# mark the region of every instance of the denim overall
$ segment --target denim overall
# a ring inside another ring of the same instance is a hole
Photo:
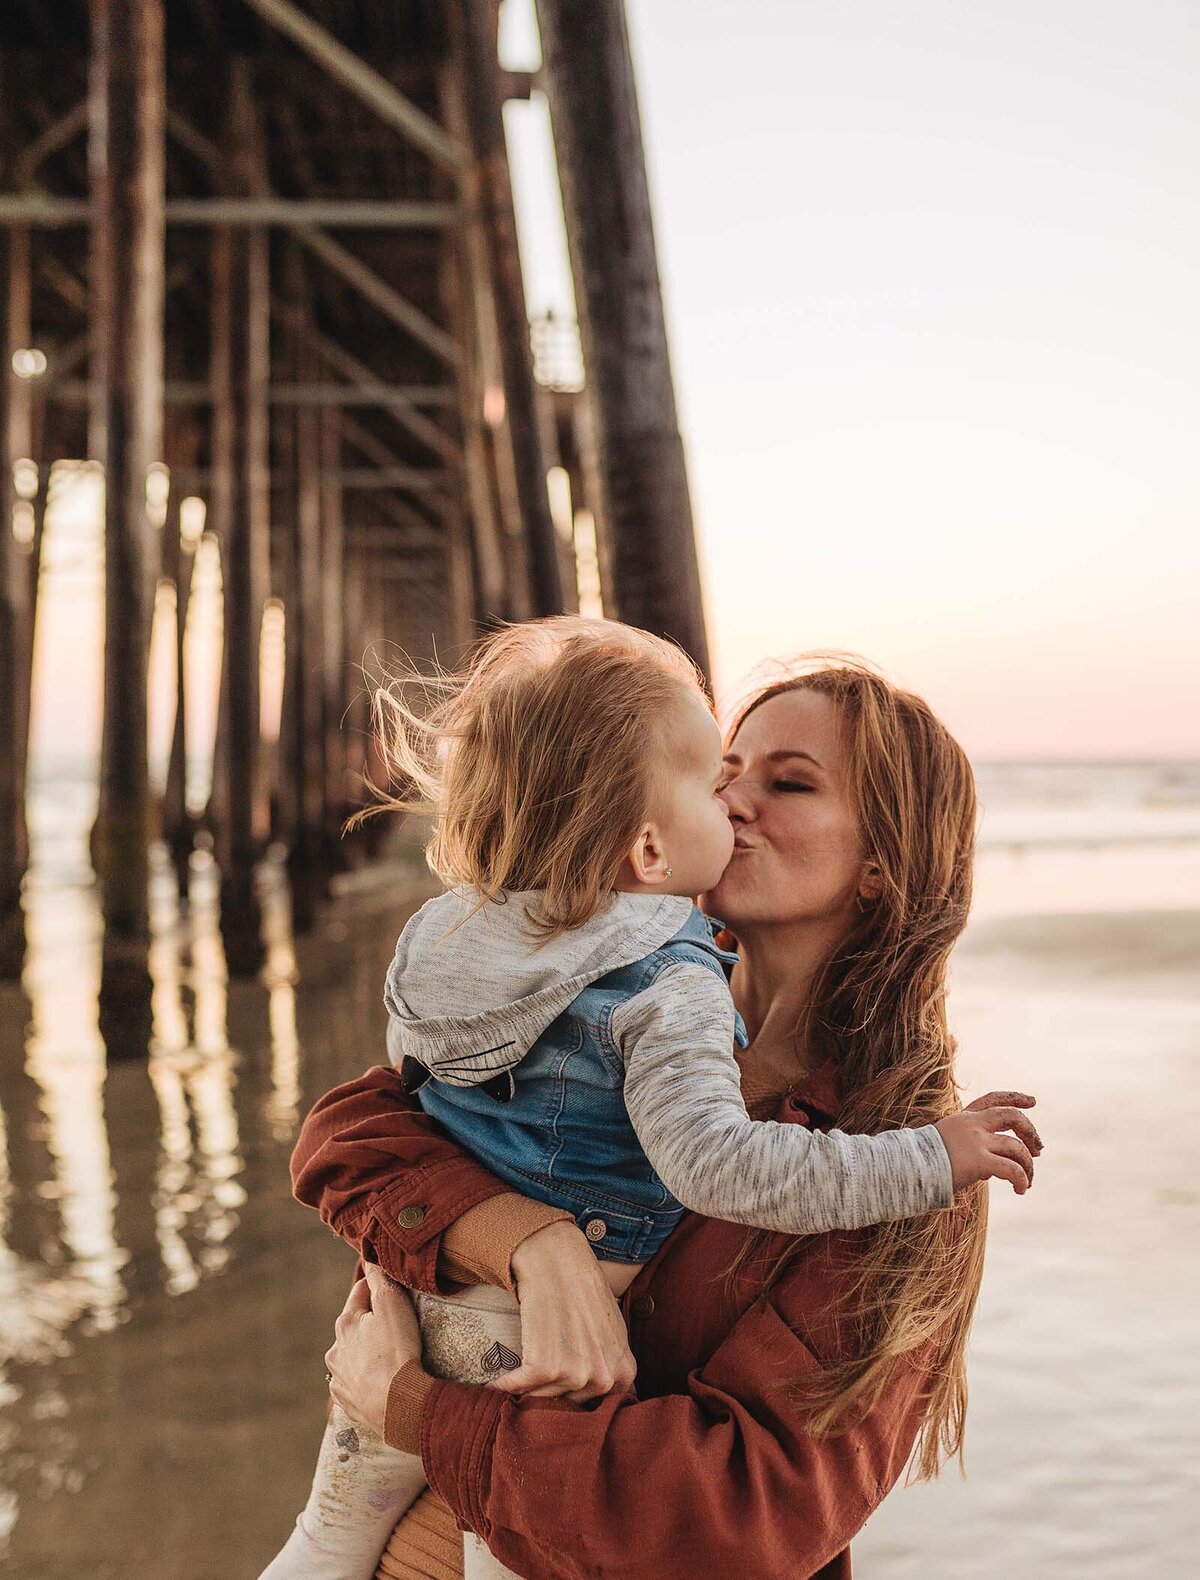
[[[715,935],[723,925],[694,910],[679,933],[644,958],[606,974],[586,987],[546,1029],[515,1068],[507,1101],[482,1085],[463,1087],[439,1081],[409,1058],[404,1061],[403,1076],[408,1090],[417,1090],[422,1109],[440,1122],[480,1163],[520,1193],[572,1213],[599,1258],[630,1264],[649,1261],[678,1222],[684,1209],[666,1189],[644,1154],[630,1121],[623,1096],[624,1061],[610,1029],[615,1008],[648,988],[664,970],[681,962],[705,967],[726,982],[738,957],[717,947]],[[735,1034],[738,1047],[747,1045],[745,1027],[738,1015]]]

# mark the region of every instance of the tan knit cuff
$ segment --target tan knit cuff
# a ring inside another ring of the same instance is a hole
[[[385,1412],[383,1437],[387,1444],[402,1451],[419,1455],[421,1439],[421,1418],[425,1398],[434,1381],[417,1360],[411,1360],[395,1373],[390,1383]]]
[[[451,1281],[463,1284],[485,1283],[515,1291],[510,1261],[517,1247],[532,1235],[552,1223],[573,1220],[571,1214],[512,1192],[505,1192],[477,1204],[448,1226],[442,1237],[438,1271]]]

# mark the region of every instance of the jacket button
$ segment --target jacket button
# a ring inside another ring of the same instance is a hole
[[[425,1216],[425,1208],[417,1206],[410,1206],[402,1209],[397,1216],[397,1220],[400,1226],[406,1229],[412,1229],[421,1224]]]
[[[631,1304],[631,1314],[638,1319],[645,1319],[653,1314],[655,1307],[654,1297],[647,1293],[643,1293],[634,1298]]]
[[[593,1218],[586,1223],[584,1232],[589,1241],[595,1243],[604,1239],[607,1233],[607,1225],[601,1218]]]

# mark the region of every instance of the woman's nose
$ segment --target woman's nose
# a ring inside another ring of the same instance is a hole
[[[741,781],[735,780],[726,785],[720,790],[720,794],[726,805],[730,819],[736,823],[749,821],[754,815],[752,798]]]

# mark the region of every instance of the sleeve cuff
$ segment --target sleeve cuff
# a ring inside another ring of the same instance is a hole
[[[561,1221],[573,1222],[572,1214],[512,1192],[505,1192],[478,1203],[449,1225],[443,1233],[439,1259],[439,1272],[449,1280],[463,1284],[485,1283],[516,1291],[510,1262],[518,1246],[535,1233],[553,1223]]]
[[[953,1205],[954,1193],[952,1166],[943,1140],[935,1125],[930,1124],[910,1131],[922,1163],[928,1173],[934,1195],[931,1205],[933,1209],[942,1209]]]
[[[413,1360],[406,1363],[392,1378],[386,1404],[383,1437],[389,1446],[408,1453],[419,1454],[421,1449],[421,1421],[425,1400],[435,1381],[422,1367],[419,1361]]]

